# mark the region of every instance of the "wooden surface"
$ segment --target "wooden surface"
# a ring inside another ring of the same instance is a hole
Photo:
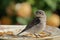
[[[3,39],[6,40],[60,40],[60,35],[59,37],[51,38],[37,38],[25,37],[13,38],[7,38],[9,39],[5,38]],[[4,40],[2,39],[0,39],[0,40]]]
[[[48,28],[47,26],[45,30],[47,30],[47,31],[52,33],[52,34],[51,38],[52,37],[54,38],[52,39],[44,39],[36,38],[38,39],[34,38],[29,38],[31,37],[27,38],[22,38],[18,37],[20,38],[11,39],[12,37],[7,37],[10,38],[10,39],[5,39],[6,37],[6,35],[4,39],[5,40],[60,40],[60,37],[59,34],[60,36],[60,29],[56,28],[55,28],[48,26]],[[54,37],[52,36],[59,36],[59,37]],[[18,28],[20,27],[15,27]],[[16,31],[15,33],[17,33]],[[22,27],[22,26],[21,25],[21,27]],[[1,40],[1,39],[0,38],[0,40]]]

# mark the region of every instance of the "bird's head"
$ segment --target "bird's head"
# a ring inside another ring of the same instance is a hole
[[[35,12],[35,16],[39,18],[46,18],[46,15],[44,11],[43,10],[39,10]]]

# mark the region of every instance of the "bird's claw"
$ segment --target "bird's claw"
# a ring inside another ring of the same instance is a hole
[[[40,35],[40,34],[34,34],[36,38],[42,37]]]

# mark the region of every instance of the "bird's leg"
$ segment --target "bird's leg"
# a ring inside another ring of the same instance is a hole
[[[40,37],[40,34],[34,33],[35,37],[38,38]]]

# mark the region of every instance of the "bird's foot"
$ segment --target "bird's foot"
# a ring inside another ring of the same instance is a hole
[[[37,38],[41,37],[40,34],[36,34],[35,32],[34,36],[35,34],[35,38]]]

